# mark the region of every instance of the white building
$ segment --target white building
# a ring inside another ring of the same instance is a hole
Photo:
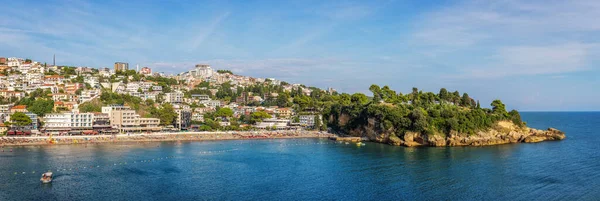
[[[207,107],[213,108],[217,107],[221,107],[222,104],[221,101],[215,100],[212,100],[208,101],[203,101],[199,103],[203,104]]]
[[[191,76],[197,78],[209,78],[213,76],[214,72],[210,66],[211,65],[203,64],[197,64],[194,69],[188,72],[190,77]]]
[[[310,127],[315,126],[315,118],[317,118],[321,119],[321,116],[319,115],[299,115],[299,123],[304,126]]]
[[[92,113],[52,113],[44,115],[44,120],[44,128],[48,131],[73,130],[73,129],[78,130],[91,129],[93,124],[94,114]]]
[[[182,103],[183,101],[184,94],[181,92],[177,91],[177,92],[166,93],[165,96],[165,102],[172,103]]]
[[[212,99],[207,95],[203,94],[192,94],[191,97],[195,99],[198,99],[200,101],[208,101]]]
[[[269,119],[265,119],[261,122],[257,123],[258,124],[254,126],[257,128],[262,129],[274,128],[278,130],[283,130],[287,129],[290,121],[287,119],[283,119],[271,118]]]
[[[84,78],[84,82],[88,84],[92,87],[96,87],[99,86],[99,81],[97,77],[89,76]]]
[[[138,89],[140,89],[140,87],[139,83],[135,82],[131,82],[133,83],[128,83],[126,86],[126,91],[129,92],[138,92]]]
[[[24,59],[12,57],[7,59],[7,63],[9,67],[16,67],[20,66],[23,60]]]

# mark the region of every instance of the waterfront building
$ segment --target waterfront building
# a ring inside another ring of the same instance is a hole
[[[185,130],[189,128],[191,124],[192,116],[192,112],[189,106],[185,105],[181,105],[177,104],[178,105],[173,105],[174,109],[177,114],[177,116],[176,121],[175,121],[173,126],[180,129]]]
[[[313,114],[309,115],[299,115],[299,121],[300,125],[307,127],[314,127],[315,125],[315,119],[318,118],[320,119],[320,115],[316,115]]]
[[[54,113],[46,114],[43,119],[44,123],[44,129],[49,132],[54,132],[67,131],[65,132],[74,131],[80,131],[89,130],[93,129],[93,125],[94,113],[82,113],[66,112],[64,113]]]
[[[289,119],[285,119],[269,118],[270,119],[265,119],[261,122],[258,122],[255,126],[255,128],[262,129],[269,129],[284,130],[289,129],[289,125],[290,121]]]
[[[22,112],[26,115],[32,120],[32,123],[28,125],[21,127],[21,129],[28,130],[37,130],[38,128],[38,118],[37,114],[29,112]],[[10,115],[7,115],[6,117],[6,121],[11,122]]]
[[[134,110],[127,106],[119,105],[112,105],[110,106],[102,107],[102,113],[108,114],[111,127],[120,131],[118,132],[132,132],[155,131],[160,131],[160,128],[157,126],[160,124],[160,120],[156,118],[142,118]]]

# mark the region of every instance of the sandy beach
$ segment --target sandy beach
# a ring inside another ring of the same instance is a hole
[[[334,135],[325,132],[309,131],[245,131],[243,132],[232,131],[228,132],[188,132],[166,133],[136,134],[101,135],[86,135],[64,136],[8,136],[0,137],[0,146],[15,146],[38,145],[80,144],[99,143],[143,142],[178,141],[192,141],[215,140],[231,140],[254,139],[271,139],[294,138],[326,138]]]

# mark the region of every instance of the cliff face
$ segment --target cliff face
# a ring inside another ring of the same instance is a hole
[[[346,134],[358,137],[366,137],[372,141],[381,143],[385,143],[398,146],[406,146],[410,147],[415,146],[482,146],[524,142],[527,143],[533,143],[545,141],[561,140],[566,137],[563,132],[553,128],[546,130],[540,130],[529,128],[523,128],[515,126],[512,122],[506,121],[497,122],[495,127],[485,131],[481,131],[471,135],[452,131],[449,133],[432,133],[406,132],[400,135],[395,134],[395,130],[392,128],[385,130],[377,126],[378,124],[375,119],[368,119],[368,124],[353,130]]]

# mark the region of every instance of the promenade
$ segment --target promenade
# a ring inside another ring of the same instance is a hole
[[[84,135],[62,136],[8,136],[0,137],[0,146],[44,145],[65,144],[109,143],[130,142],[147,142],[170,141],[191,141],[214,140],[229,140],[252,139],[267,139],[290,138],[326,138],[334,135],[325,132],[311,131],[224,131],[222,132],[173,132],[142,134],[127,134],[105,135]]]

